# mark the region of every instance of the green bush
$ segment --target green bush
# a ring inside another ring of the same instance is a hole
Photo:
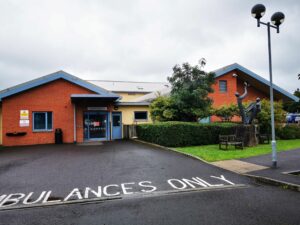
[[[193,122],[161,122],[163,123],[147,124],[143,124],[137,125],[137,132],[138,138],[145,141],[154,143],[165,146],[173,147],[186,146],[201,145],[216,144],[218,143],[219,135],[222,134],[226,135],[235,133],[235,128],[236,124],[230,123],[221,123],[201,124]]]
[[[280,139],[285,139],[283,140],[290,139],[300,139],[300,127],[296,125],[287,125],[284,127],[276,128],[276,136]]]

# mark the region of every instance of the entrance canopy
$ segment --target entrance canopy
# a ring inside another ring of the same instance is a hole
[[[94,101],[111,102],[113,102],[120,98],[118,97],[120,96],[105,96],[98,94],[72,94],[71,97],[72,102],[79,102]]]

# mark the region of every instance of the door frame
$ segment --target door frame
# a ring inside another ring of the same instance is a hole
[[[120,111],[114,111],[113,113],[112,111],[111,126],[112,130],[111,139],[114,140],[118,140],[123,138],[123,129],[122,116],[122,112]],[[113,123],[113,116],[115,115],[119,115],[120,117],[120,127],[121,137],[119,138],[114,138],[113,135],[113,126],[114,128]]]
[[[83,141],[101,141],[110,140],[110,113],[107,111],[92,110],[90,111],[84,111],[83,114]],[[85,138],[85,134],[84,127],[85,129],[84,118],[86,114],[88,115],[93,113],[100,113],[98,114],[106,115],[107,122],[106,125],[106,137],[104,138],[89,138],[89,128],[88,131],[88,138]]]

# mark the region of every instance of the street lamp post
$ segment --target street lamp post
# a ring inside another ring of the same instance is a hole
[[[260,20],[264,15],[266,11],[266,10],[265,6],[261,4],[257,4],[252,8],[251,13],[254,18],[257,19],[257,27],[260,27],[261,24],[267,26],[268,36],[268,50],[269,64],[270,86],[270,97],[271,115],[271,119],[272,141],[272,167],[275,168],[277,167],[277,159],[276,144],[275,131],[274,110],[273,88],[272,68],[271,47],[271,36],[270,29],[274,27],[277,31],[278,34],[279,32],[279,27],[283,22],[285,17],[283,13],[281,12],[277,12],[272,15],[271,20],[272,24],[269,23],[271,22],[264,23],[266,22],[261,22]]]

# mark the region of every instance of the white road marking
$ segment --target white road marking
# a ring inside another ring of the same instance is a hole
[[[0,195],[0,209],[5,208],[12,207],[17,205],[30,206],[37,205],[62,204],[73,201],[87,201],[94,198],[98,199],[105,198],[130,195],[136,194],[136,195],[144,193],[144,194],[155,193],[156,191],[161,192],[157,186],[153,185],[151,181],[142,181],[138,182],[132,182],[117,184],[111,184],[104,186],[97,186],[97,189],[93,189],[87,186],[82,192],[79,188],[75,188],[71,191],[68,194],[65,198],[57,198],[51,197],[52,193],[52,190],[43,191],[38,195],[33,192],[27,194],[21,193],[17,193]],[[166,181],[166,183],[170,186],[171,190],[167,190],[168,193],[173,190],[181,191],[193,189],[207,189],[226,188],[232,186],[237,186],[233,182],[228,180],[222,175],[218,176],[209,176],[212,178],[222,182],[222,183],[213,184],[199,177],[193,177],[189,179],[185,178],[177,179],[173,178]],[[137,189],[138,187],[139,191],[133,191]],[[36,198],[32,197],[35,196]]]

